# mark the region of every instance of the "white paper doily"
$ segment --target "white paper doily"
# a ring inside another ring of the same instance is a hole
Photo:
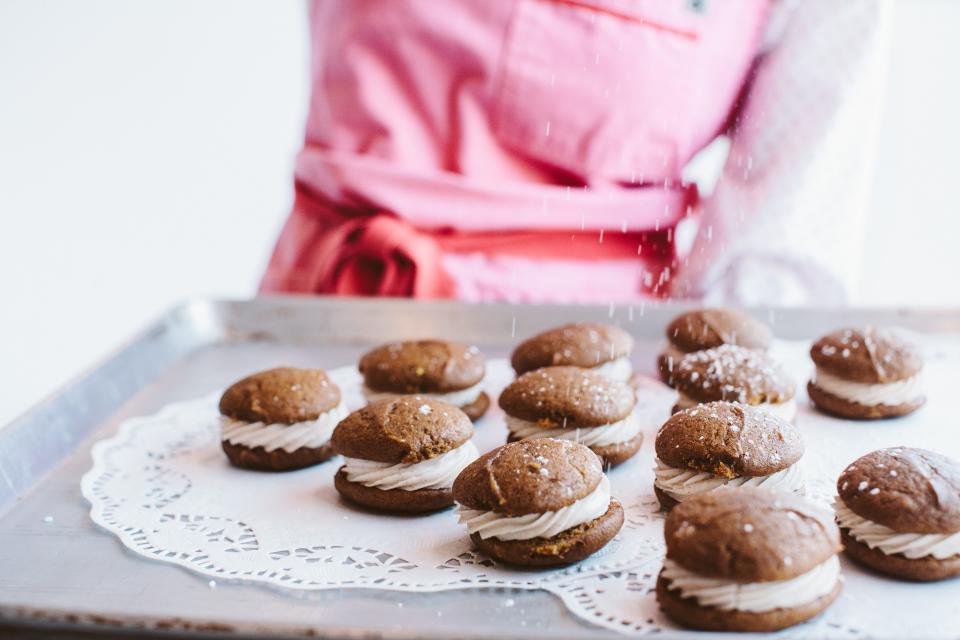
[[[219,393],[169,406],[156,414],[125,421],[116,435],[93,446],[93,467],[82,479],[82,492],[92,505],[91,518],[134,551],[149,558],[178,564],[211,578],[269,584],[295,590],[363,588],[424,592],[479,587],[542,589],[556,594],[571,612],[588,622],[623,633],[642,634],[673,627],[658,610],[652,590],[663,554],[662,517],[652,490],[653,442],[656,427],[669,415],[672,394],[653,394],[640,410],[646,417],[645,443],[637,458],[611,471],[612,492],[625,506],[626,524],[615,540],[593,557],[565,569],[531,572],[503,566],[475,551],[452,510],[421,517],[372,514],[340,500],[331,480],[339,465],[336,460],[298,472],[262,473],[229,467],[220,447],[216,405]],[[949,411],[953,383],[960,368],[960,343],[951,342],[927,348],[928,406],[908,419],[858,424],[827,418],[807,409],[805,395],[800,392],[801,413],[798,420],[807,448],[804,458],[811,497],[827,505],[832,496],[834,479],[846,464],[871,449],[902,444],[927,447],[960,458],[960,431]],[[960,630],[960,584],[906,585],[863,573],[845,562],[846,586],[843,595],[827,613],[796,631],[797,635],[844,638],[918,633],[918,628],[908,620],[910,612],[924,610],[925,635],[936,637]],[[475,442],[482,453],[504,443],[507,432],[496,403],[478,424]],[[774,353],[803,386],[810,368],[804,343],[778,343]],[[351,409],[362,405],[359,376],[352,365],[331,371]],[[505,360],[489,361],[486,388],[494,399],[513,375]],[[885,605],[904,612],[906,619],[894,624],[876,614]]]

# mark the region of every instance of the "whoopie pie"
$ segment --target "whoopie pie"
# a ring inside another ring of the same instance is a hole
[[[917,348],[887,329],[867,327],[860,329],[852,328],[839,330],[821,338],[812,345],[810,354],[816,366],[815,373],[807,386],[809,396],[817,408],[826,413],[853,419],[871,419],[901,416],[915,411],[925,403],[921,372],[923,365],[922,357]]]
[[[539,334],[520,343],[512,353],[511,364],[518,375],[540,368],[555,366],[573,366],[592,370],[623,382],[629,380],[633,372],[629,357],[634,345],[633,337],[621,328],[604,323],[585,322],[564,325]]]
[[[960,576],[960,464],[940,454],[921,449],[897,447],[872,452],[858,459],[844,470],[837,482],[838,497],[834,505],[846,553],[857,562],[882,573],[906,580],[931,581]]]
[[[474,432],[470,419],[456,407],[427,397],[403,395],[377,400],[346,417],[335,429],[331,441],[336,451],[344,457],[342,466],[334,478],[335,487],[343,497],[355,503],[380,511],[410,513],[434,511],[453,505],[452,485],[458,474],[480,454],[471,440]]]
[[[603,472],[600,459],[587,447],[568,440],[538,439],[509,443],[482,456],[464,469],[454,483],[453,494],[458,505],[459,519],[466,526],[472,541],[479,549],[496,559],[517,565],[540,567],[563,565],[582,560],[605,546],[623,526],[624,513],[620,503],[611,497],[609,481]]]
[[[570,366],[539,368],[523,374],[504,389],[499,399],[509,433],[508,442],[526,439],[551,438],[576,441],[588,446],[608,465],[620,464],[634,455],[640,448],[643,438],[641,422],[633,411],[636,401],[632,387],[593,370]]]
[[[326,460],[335,454],[328,441],[336,425],[347,413],[339,389],[322,370],[286,367],[256,373],[233,384],[223,393],[219,405],[222,448],[233,465],[248,469],[282,471],[304,468]]]
[[[483,380],[485,373],[485,359],[476,347],[460,343],[437,340],[419,340],[389,343],[376,348],[363,355],[357,367],[364,378],[364,393],[368,401],[376,400],[395,395],[418,395],[431,398],[457,407],[473,420],[479,419],[489,408],[490,398],[483,390]]]
[[[720,401],[700,405],[676,413],[661,427],[656,439],[656,460],[654,490],[663,508],[668,510],[691,497],[718,489],[757,486],[805,495],[805,476],[799,462],[804,452],[803,441],[797,428],[786,420],[748,405]]]
[[[713,348],[726,344],[735,345],[754,350],[766,351],[772,343],[772,333],[765,324],[742,312],[730,309],[718,308],[709,308],[689,311],[678,316],[668,325],[666,331],[667,343],[658,358],[658,369],[662,380],[668,384],[673,384],[673,371],[686,354]]]
[[[819,614],[833,602],[841,590],[841,571],[837,554],[841,548],[839,531],[829,515],[798,496],[759,487],[744,487],[739,489],[722,489],[697,495],[680,504],[668,514],[665,524],[666,558],[656,586],[657,599],[666,614],[679,624],[696,629],[720,631],[776,631],[805,621]]]
[[[733,345],[724,345],[685,355],[674,371],[674,382],[679,394],[677,409],[684,409],[703,403],[717,401],[733,401],[754,406],[790,421],[796,417],[795,383],[782,368],[764,353]]]

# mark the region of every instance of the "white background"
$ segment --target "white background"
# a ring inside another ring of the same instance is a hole
[[[0,393],[0,421],[2,425],[176,302],[192,296],[251,296],[291,199],[292,158],[300,143],[307,95],[307,43],[304,6],[300,1],[206,0],[120,1],[0,0]],[[960,251],[957,247],[955,152],[960,142],[960,78],[954,66],[960,57],[960,3],[947,0],[900,1],[896,6],[883,132],[860,287],[853,294],[854,304],[960,306]]]

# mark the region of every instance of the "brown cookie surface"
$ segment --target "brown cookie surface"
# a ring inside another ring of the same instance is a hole
[[[590,445],[587,447],[599,457],[604,468],[616,466],[625,462],[634,456],[641,447],[643,442],[643,434],[639,433],[628,441],[624,442],[607,445]],[[521,441],[521,439],[509,433],[507,441],[509,443]]]
[[[667,339],[678,349],[687,353],[716,347],[726,344],[737,345],[750,349],[767,350],[772,342],[772,333],[768,327],[747,314],[729,309],[715,308],[694,310],[680,315],[669,324],[666,331]]]
[[[443,393],[465,389],[481,382],[485,372],[485,359],[476,347],[459,343],[434,340],[421,340],[390,343],[376,348],[362,356],[358,367],[368,388],[378,392],[388,392],[408,394],[419,393]]]
[[[675,413],[661,428],[656,439],[656,454],[661,461],[672,467],[684,469],[690,468],[727,478],[765,476],[789,467],[802,457],[804,450],[802,439],[796,427],[781,418],[747,405],[720,401],[704,404]]]
[[[459,408],[472,420],[475,421],[481,418],[488,410],[491,403],[490,397],[486,392],[482,392],[474,402]]]
[[[573,366],[585,368],[591,368],[630,354],[634,344],[632,336],[618,327],[606,324],[586,322],[565,325],[539,334],[526,340],[516,347],[511,358],[511,364],[518,375],[543,367],[556,366]]]
[[[515,516],[559,510],[588,495],[596,489],[603,476],[601,461],[588,447],[568,441],[551,439],[536,439],[509,443],[483,455],[464,469],[452,484],[455,501],[469,508]]]
[[[499,398],[499,406],[510,416],[524,420],[543,423],[544,427],[576,428],[600,426],[620,421],[630,413],[636,402],[634,393],[629,384],[616,381],[604,375],[587,369],[566,366],[542,368],[523,374],[504,389]]]
[[[960,555],[945,559],[939,560],[931,556],[915,559],[911,559],[899,554],[886,554],[878,549],[873,549],[852,537],[846,529],[841,528],[842,541],[845,553],[859,564],[884,574],[906,580],[922,582],[943,580],[960,576]]]
[[[323,413],[335,408],[341,400],[340,391],[323,370],[283,367],[256,373],[234,383],[224,392],[219,403],[219,410],[222,415],[245,422],[255,422],[291,424],[299,422],[315,420]]]
[[[960,463],[937,453],[921,449],[898,447],[871,452],[856,460],[843,471],[837,480],[837,491],[842,501],[857,515],[899,532],[914,533],[948,534],[960,531]]]
[[[323,462],[336,455],[329,442],[320,447],[314,448],[301,447],[293,452],[289,452],[279,449],[267,452],[264,447],[257,447],[253,448],[238,444],[233,444],[222,440],[221,445],[229,460],[233,465],[241,468],[264,471],[290,471],[305,468]]]
[[[918,349],[889,330],[870,326],[862,328],[849,328],[839,330],[822,337],[811,346],[810,355],[817,367],[828,373],[849,381],[865,383],[888,383],[906,379],[915,375],[923,368],[922,358]]]
[[[679,591],[669,589],[669,582],[661,575],[657,580],[656,590],[657,600],[669,618],[683,626],[696,629],[712,631],[769,632],[784,629],[811,619],[827,608],[837,597],[843,588],[839,581],[832,592],[809,603],[796,607],[776,609],[764,612],[726,611],[713,607],[702,606],[693,598],[683,598]]]
[[[419,513],[435,511],[453,506],[453,498],[451,489],[423,489],[411,491],[400,489],[393,489],[387,490],[352,482],[348,479],[345,471],[341,468],[334,477],[334,485],[337,491],[345,498],[354,503],[379,511],[384,511],[400,513]]]
[[[820,388],[812,381],[808,381],[807,386],[808,396],[815,406],[822,412],[844,418],[859,420],[865,420],[891,418],[907,415],[917,410],[927,402],[925,397],[918,398],[913,401],[896,405],[865,405],[838,397]]]
[[[688,570],[704,576],[730,579],[737,582],[752,582],[786,580],[806,572],[828,560],[840,550],[840,535],[831,515],[795,495],[757,487],[742,487],[735,489],[721,489],[694,496],[677,505],[668,513],[665,524],[666,556]]]
[[[474,432],[470,419],[460,410],[446,403],[415,395],[411,396],[395,396],[373,402],[352,413],[339,423],[332,434],[331,441],[335,450],[345,456],[367,460],[390,463],[415,463],[437,457],[459,446],[471,438]]]
[[[618,501],[611,499],[608,511],[593,521],[579,525],[550,538],[536,538],[528,540],[502,541],[496,538],[483,539],[477,534],[471,534],[471,539],[475,546],[493,558],[516,565],[536,567],[559,566],[579,561],[591,555],[605,546],[620,530],[624,521],[624,513],[622,507]]]
[[[674,369],[673,380],[677,389],[697,402],[706,402],[722,400],[754,405],[764,403],[783,403],[794,397],[796,385],[780,366],[763,353],[732,345],[723,345],[719,347],[687,354]]]

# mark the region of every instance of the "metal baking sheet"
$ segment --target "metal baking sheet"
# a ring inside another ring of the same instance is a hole
[[[597,320],[619,323],[639,340],[633,360],[639,370],[653,371],[653,359],[666,324],[682,307],[668,305],[592,306],[469,305],[447,302],[276,297],[244,301],[191,301],[174,309],[131,342],[16,421],[0,429],[0,637],[87,636],[105,633],[134,637],[150,634],[349,638],[530,638],[619,637],[581,622],[550,594],[494,589],[418,594],[362,590],[327,591],[296,595],[259,586],[227,583],[211,588],[207,580],[175,566],[147,561],[128,552],[113,536],[97,529],[88,518],[88,505],[79,492],[80,477],[90,467],[90,445],[112,434],[123,419],[154,412],[166,404],[224,386],[245,373],[280,364],[332,367],[352,363],[365,348],[385,340],[429,336],[475,342],[490,357],[505,357],[516,340],[564,321]],[[753,313],[773,326],[778,338],[808,339],[843,324],[894,324],[918,331],[960,333],[960,311],[852,310],[843,311],[758,309]]]

